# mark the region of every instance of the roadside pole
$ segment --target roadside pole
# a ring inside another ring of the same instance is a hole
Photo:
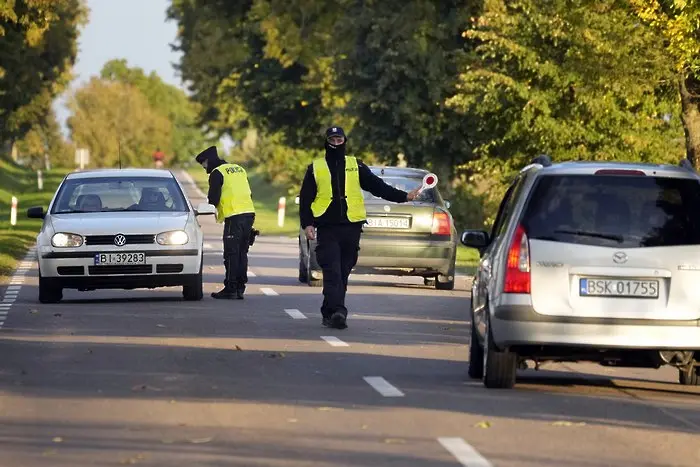
[[[37,182],[38,190],[41,191],[43,190],[43,177],[42,172],[43,171],[39,170],[37,172]]]
[[[10,222],[12,226],[15,226],[17,222],[17,208],[18,202],[17,198],[13,196],[11,201],[11,205]]]
[[[285,197],[280,197],[278,203],[278,224],[279,228],[284,226],[284,222],[286,206],[286,201]]]

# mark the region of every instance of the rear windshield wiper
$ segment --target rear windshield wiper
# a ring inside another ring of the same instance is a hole
[[[612,240],[622,243],[624,241],[624,237],[622,235],[608,234],[595,232],[576,230],[555,230],[554,233],[570,234],[575,235],[592,237],[605,239]]]

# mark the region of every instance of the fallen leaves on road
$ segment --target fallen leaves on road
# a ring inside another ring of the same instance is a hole
[[[237,351],[241,351],[243,350],[239,345],[235,345],[234,349]]]
[[[162,328],[166,328],[166,326],[162,324],[156,324],[156,327]]]
[[[194,444],[202,444],[211,442],[213,438],[212,437],[208,437],[206,438],[200,438],[190,439],[189,441]]]
[[[143,391],[148,390],[157,392],[162,391],[162,389],[146,385],[138,385],[131,387],[132,391]]]
[[[37,309],[31,309],[30,312],[30,314],[37,314],[39,313]]]
[[[54,437],[52,441],[55,443],[59,443],[63,442],[63,438],[61,437]]]
[[[58,452],[54,449],[50,449],[45,451],[41,454],[44,456],[50,456],[55,454]]]
[[[481,428],[489,428],[491,427],[491,423],[487,421],[481,421],[474,425],[474,427]]]
[[[573,426],[584,426],[587,424],[584,422],[577,422],[577,423],[569,421],[557,421],[552,423],[552,426],[564,426],[568,427]]]
[[[327,407],[323,406],[325,407],[318,407],[317,410],[322,411],[340,411],[344,410],[341,408]]]
[[[266,355],[269,358],[284,358],[285,356],[285,354],[281,352],[274,352]]]
[[[62,315],[62,313],[54,313],[54,315],[52,316],[57,317],[61,317]]]
[[[139,460],[143,460],[147,457],[143,454],[139,454],[134,457],[129,458],[121,461],[122,464],[130,464],[132,465],[138,463]]]
[[[386,438],[388,439],[384,439],[384,443],[387,444],[405,444],[406,442],[405,440],[396,438]]]
[[[292,423],[297,423],[298,421],[298,419],[294,418],[291,418],[287,419],[287,422]]]

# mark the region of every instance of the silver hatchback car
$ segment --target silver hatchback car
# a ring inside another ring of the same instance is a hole
[[[665,165],[588,162],[553,163],[542,155],[521,171],[505,194],[491,233],[474,230],[462,232],[462,244],[480,250],[481,258],[472,288],[471,314],[472,320],[469,371],[471,378],[482,378],[486,387],[510,388],[516,383],[516,370],[527,368],[527,362],[560,361],[592,361],[607,366],[658,368],[665,364],[678,367],[680,384],[697,384],[700,379],[700,176],[684,160],[679,166]]]

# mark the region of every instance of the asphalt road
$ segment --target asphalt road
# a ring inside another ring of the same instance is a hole
[[[454,292],[440,292],[422,285],[422,280],[353,275],[349,292],[349,328],[338,332],[320,325],[320,290],[297,283],[297,249],[294,239],[259,238],[250,254],[252,278],[245,301],[216,301],[208,295],[221,287],[223,272],[220,249],[220,229],[210,217],[202,221],[207,234],[204,301],[184,302],[179,289],[81,292],[67,291],[63,302],[54,306],[38,304],[36,264],[32,259],[22,265],[0,306],[0,466],[58,467],[139,465],[150,466],[511,466],[698,466],[700,462],[700,388],[679,386],[673,369],[655,371],[607,369],[593,365],[557,365],[523,372],[514,390],[488,390],[466,376],[468,353],[468,283],[461,277]],[[201,201],[193,189],[193,202]]]

